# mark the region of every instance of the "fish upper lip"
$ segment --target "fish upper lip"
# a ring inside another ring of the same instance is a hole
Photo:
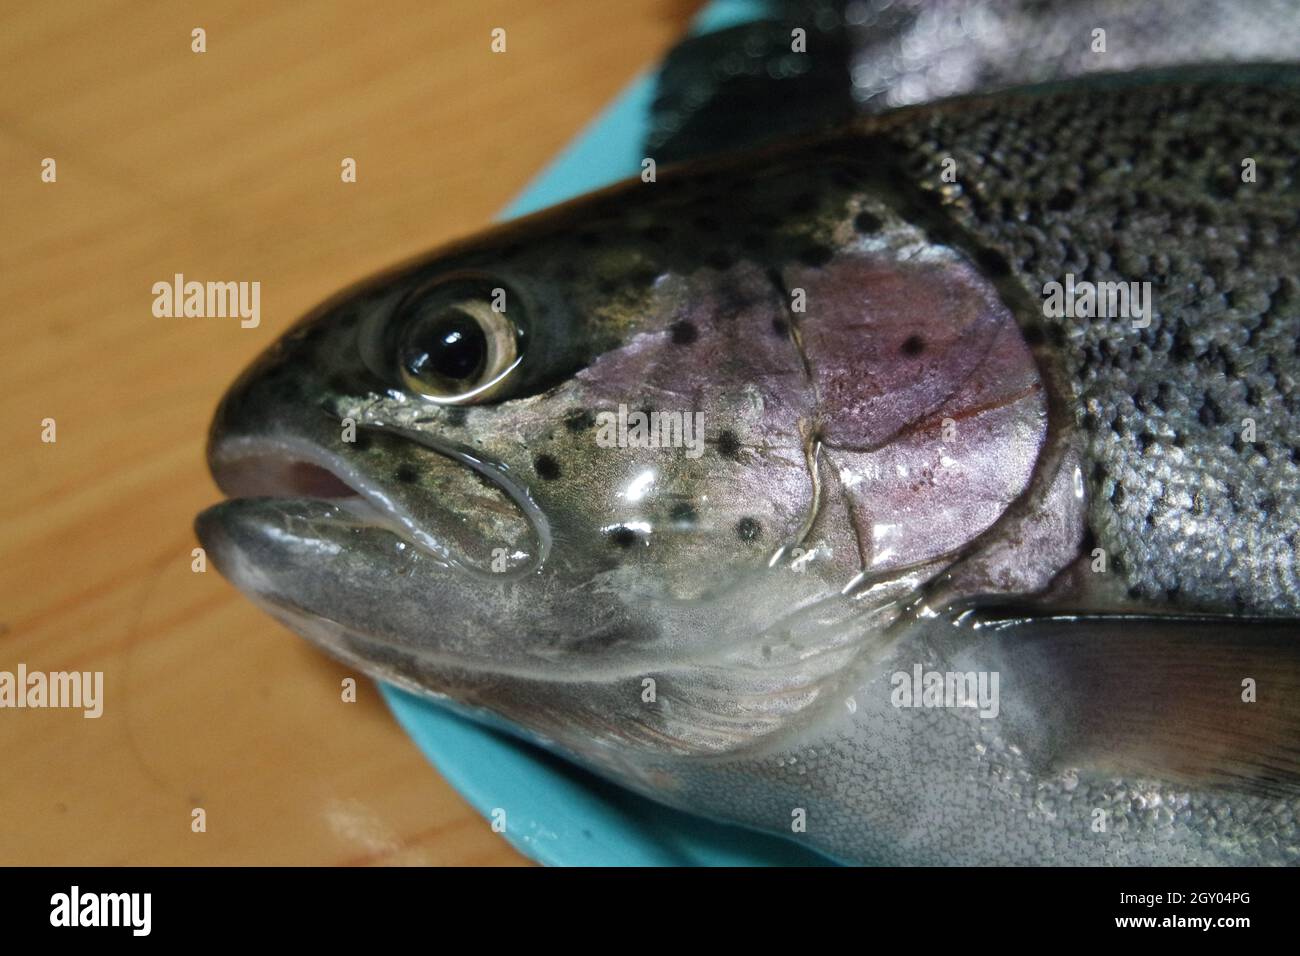
[[[218,488],[230,498],[263,497],[292,498],[342,498],[354,495],[364,496],[364,491],[341,475],[346,471],[338,457],[305,441],[250,437],[222,438],[214,444],[209,455],[209,466]]]
[[[229,500],[260,498],[291,500],[335,500],[348,503],[350,510],[362,512],[369,522],[392,532],[410,543],[420,546],[400,520],[396,520],[392,502],[369,481],[340,456],[304,439],[252,436],[233,436],[214,440],[209,450],[209,468],[218,487]],[[434,548],[434,554],[441,559],[446,559],[445,549]]]

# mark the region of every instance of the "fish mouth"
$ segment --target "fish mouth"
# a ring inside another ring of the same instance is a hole
[[[369,453],[324,445],[296,436],[213,433],[208,455],[212,475],[227,499],[198,513],[194,528],[212,566],[258,607],[329,654],[376,677],[418,693],[443,697],[433,684],[450,673],[491,672],[499,660],[493,644],[502,623],[498,609],[503,596],[527,587],[549,552],[550,534],[544,515],[507,467],[430,436],[415,436],[401,426],[364,426],[373,443]],[[391,481],[395,461],[421,470],[417,484]],[[496,562],[493,550],[506,550],[506,567]]]
[[[525,490],[516,486],[504,469],[452,447],[437,447],[398,433],[392,440],[402,450],[410,484],[401,484],[383,476],[362,457],[334,450],[295,436],[214,436],[208,454],[211,473],[226,500],[201,512],[195,520],[196,533],[218,568],[242,590],[273,601],[300,603],[291,586],[274,582],[274,569],[310,565],[319,578],[342,574],[336,557],[346,550],[361,556],[374,575],[392,577],[420,572],[501,581],[535,570],[546,555],[545,523]]]

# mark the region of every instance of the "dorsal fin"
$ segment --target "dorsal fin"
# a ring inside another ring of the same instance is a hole
[[[1291,61],[1300,7],[1274,3],[1243,4],[1237,0],[1207,0],[1191,5],[1185,0],[1073,0],[1059,3],[1025,0],[742,0],[711,4],[692,35],[672,50],[660,68],[646,154],[661,163],[754,146],[761,142],[816,131],[858,115],[953,97],[1096,76],[1175,67]],[[700,33],[748,17],[756,19]]]
[[[850,40],[837,15],[823,19],[824,29],[797,4],[786,4],[780,11],[772,10],[767,18],[687,38],[670,51],[659,72],[646,153],[661,164],[693,158],[720,150],[742,148],[775,138],[814,130],[849,119],[855,112],[849,74]],[[795,29],[805,30],[803,52],[793,51]]]

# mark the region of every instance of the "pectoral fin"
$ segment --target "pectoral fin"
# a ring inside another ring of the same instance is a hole
[[[1273,795],[1300,794],[1300,623],[1292,620],[1117,615],[1040,617],[983,611],[960,622],[972,628],[973,641],[960,656],[975,655],[984,667],[999,670],[1004,714],[1041,757],[1056,768],[1081,767],[1108,774]]]

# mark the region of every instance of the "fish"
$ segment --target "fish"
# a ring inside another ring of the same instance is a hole
[[[831,130],[691,160],[496,227],[365,280],[313,309],[250,366],[222,398],[209,433],[208,464],[226,499],[196,517],[196,536],[221,574],[273,617],[351,667],[538,745],[652,800],[718,821],[786,837],[841,863],[921,865],[1293,865],[1300,861],[1300,402],[1300,283],[1293,268],[1300,220],[1300,68],[1267,64],[1138,72],[962,96],[852,119]],[[1114,293],[1149,282],[1149,296]]]
[[[657,78],[646,153],[666,162],[706,155],[724,144],[732,150],[840,124],[857,116],[946,98],[1049,82],[1179,66],[1293,61],[1300,42],[1300,12],[1290,0],[1257,0],[1249,4],[1204,0],[993,0],[769,0],[756,4],[755,19],[686,38],[669,52]]]

